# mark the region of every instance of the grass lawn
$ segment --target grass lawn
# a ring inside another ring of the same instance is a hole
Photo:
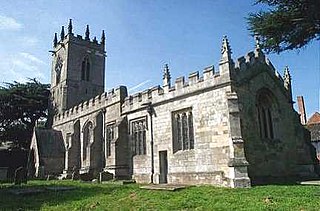
[[[27,185],[23,185],[19,187],[8,184],[0,184],[0,210],[15,210],[19,209],[24,210],[78,210],[300,210],[320,210],[320,186],[282,185],[257,186],[246,189],[240,189],[220,188],[209,186],[190,187],[180,190],[172,192],[168,191],[146,190],[139,189],[139,184],[133,184],[122,185],[112,184],[94,184],[71,181],[29,181]],[[26,195],[15,195],[9,191],[19,188],[36,188],[45,192]],[[58,187],[56,186],[75,187],[75,189],[62,191],[48,190],[47,187]]]

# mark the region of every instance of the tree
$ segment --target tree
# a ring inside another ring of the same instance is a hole
[[[306,45],[311,41],[320,39],[320,0],[256,0],[256,4],[266,4],[271,8],[267,11],[261,11],[257,13],[250,13],[248,19],[249,31],[254,35],[259,35],[261,47],[269,53],[272,52],[279,53],[287,50],[298,49]]]
[[[5,85],[0,87],[0,142],[8,141],[12,141],[17,146],[25,148],[29,147],[32,135],[33,129],[37,120],[41,118],[46,118],[48,113],[49,98],[50,94],[49,88],[50,84],[43,84],[35,79],[29,79],[29,81],[25,83],[14,82],[12,83],[5,83]]]

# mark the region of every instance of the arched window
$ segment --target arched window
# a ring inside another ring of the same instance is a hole
[[[257,99],[257,113],[259,126],[260,136],[261,138],[274,139],[274,120],[273,122],[274,116],[275,106],[276,106],[273,95],[272,95],[271,91],[270,91],[266,89],[263,89],[258,92]]]
[[[56,61],[55,67],[56,77],[56,84],[60,83],[61,75],[62,68],[63,64],[63,61],[59,55]]]
[[[88,157],[90,152],[90,142],[92,142],[93,136],[93,126],[92,122],[87,122],[89,123],[86,123],[83,129],[83,142],[82,146],[83,156],[83,161],[87,160]]]
[[[174,153],[180,150],[187,150],[194,149],[194,138],[193,125],[193,121],[192,108],[189,108],[178,111],[172,113],[173,138],[173,149]]]
[[[82,62],[81,69],[81,80],[89,81],[90,79],[90,64],[88,56],[87,58],[86,56]]]
[[[131,130],[133,149],[133,155],[145,155],[146,153],[146,128],[147,130],[146,123],[146,119],[144,118],[140,118],[142,119],[135,120],[130,123],[131,125]]]
[[[111,155],[111,143],[115,137],[115,124],[111,124],[106,126],[106,146],[105,144],[106,148],[106,157],[112,156]]]

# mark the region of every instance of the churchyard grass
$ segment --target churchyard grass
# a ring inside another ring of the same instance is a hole
[[[277,185],[257,186],[250,188],[242,189],[220,188],[209,186],[188,187],[184,189],[173,191],[146,190],[140,189],[138,184],[128,184],[124,185],[116,184],[99,184],[87,183],[76,181],[29,181],[27,185],[16,186],[6,183],[0,184],[0,210],[70,210],[171,210],[320,210],[320,186],[286,185]],[[40,193],[30,193],[23,195],[17,195],[11,192],[17,189],[34,189],[44,191]],[[75,188],[70,190],[57,190],[57,187],[70,187]]]

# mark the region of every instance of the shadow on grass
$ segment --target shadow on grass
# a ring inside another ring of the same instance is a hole
[[[106,195],[111,194],[119,189],[124,190],[128,188],[126,186],[114,185],[102,185],[86,183],[67,181],[69,182],[41,182],[31,182],[26,185],[18,186],[13,185],[5,184],[0,185],[0,210],[40,210],[43,205],[51,206],[55,206],[61,204],[67,204],[78,201],[88,198],[103,194]],[[30,193],[18,194],[13,194],[20,191],[27,192],[31,189]],[[39,192],[32,190],[40,190]],[[62,187],[62,190],[59,189]],[[68,190],[68,188],[72,188]]]
[[[251,178],[251,182],[252,186],[256,186],[275,185],[283,185],[287,186],[300,184],[300,182],[305,181],[316,180],[320,180],[320,177],[312,178],[291,177],[290,177],[259,177],[255,178]]]

